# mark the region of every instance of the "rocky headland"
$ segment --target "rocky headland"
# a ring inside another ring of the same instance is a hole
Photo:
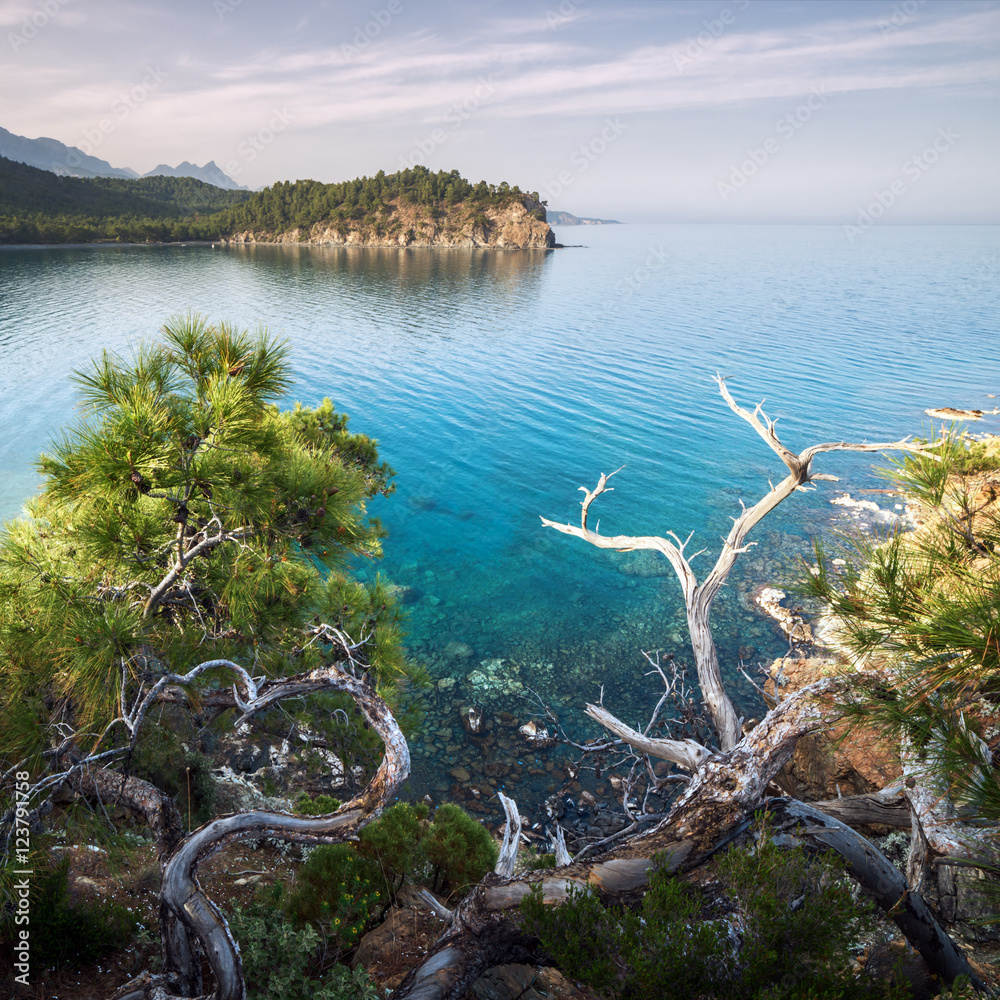
[[[477,206],[474,210],[462,204],[444,210],[397,200],[380,207],[372,217],[357,221],[326,220],[280,232],[252,229],[236,232],[221,242],[231,244],[301,244],[322,246],[420,248],[549,249],[556,245],[554,235],[547,222],[519,201],[513,201],[501,206]]]

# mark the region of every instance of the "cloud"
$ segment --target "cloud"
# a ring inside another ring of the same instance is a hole
[[[779,30],[731,31],[701,46],[689,39],[662,44],[624,45],[610,56],[599,47],[554,37],[530,42],[510,41],[510,36],[523,32],[524,20],[499,22],[493,39],[445,36],[426,30],[399,39],[381,39],[354,53],[328,47],[295,51],[263,50],[248,62],[219,68],[205,67],[200,77],[201,97],[226,106],[241,102],[282,101],[295,103],[312,125],[400,120],[430,122],[442,117],[451,105],[473,92],[485,74],[494,81],[497,90],[482,113],[491,117],[587,116],[740,105],[752,101],[793,98],[819,88],[829,93],[963,86],[993,91],[1000,74],[1000,64],[994,54],[1000,41],[1000,11],[990,10],[912,24],[887,34],[876,19],[831,22]]]

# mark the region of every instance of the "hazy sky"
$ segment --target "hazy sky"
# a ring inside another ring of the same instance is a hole
[[[0,0],[0,125],[27,137],[49,136],[141,173],[158,164],[213,160],[241,183],[254,187],[283,179],[339,180],[416,163],[539,191],[552,208],[631,221],[818,221],[849,224],[871,209],[886,222],[1000,222],[1000,101],[1000,3],[990,0],[851,0],[794,2],[667,0],[613,3],[596,0],[368,0],[364,3],[311,0]]]

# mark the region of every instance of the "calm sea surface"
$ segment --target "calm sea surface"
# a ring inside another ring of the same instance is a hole
[[[298,382],[293,396],[311,404],[327,396],[352,416],[352,427],[379,438],[383,455],[397,470],[398,493],[376,507],[390,531],[380,569],[406,590],[410,647],[443,685],[430,696],[427,732],[415,742],[415,789],[446,796],[459,764],[484,784],[513,787],[529,811],[555,786],[544,755],[518,753],[515,741],[498,740],[488,752],[461,732],[458,709],[470,703],[526,721],[532,708],[519,689],[537,690],[578,733],[582,708],[606,683],[605,704],[638,723],[657,696],[643,675],[640,649],[686,650],[679,589],[665,567],[645,555],[603,553],[540,526],[539,515],[566,521],[578,518],[581,485],[593,486],[599,474],[627,465],[594,509],[605,533],[695,533],[690,548],[708,547],[694,566],[706,572],[741,498],[753,503],[784,467],[719,398],[711,375],[724,373],[737,400],[751,405],[762,399],[793,449],[821,440],[887,440],[928,428],[927,406],[993,408],[987,394],[1000,392],[1000,227],[881,227],[849,244],[840,227],[634,226],[558,229],[557,240],[586,246],[546,252],[170,247],[0,249],[0,513],[11,518],[38,483],[31,463],[55,431],[75,414],[68,374],[104,347],[119,351],[155,334],[165,319],[188,310],[246,325],[262,324],[290,340]],[[738,654],[757,662],[782,651],[781,637],[753,611],[747,592],[752,584],[777,577],[808,534],[830,525],[836,485],[822,484],[814,493],[799,494],[759,529],[758,542],[720,598],[717,636],[726,668],[734,672]],[[866,456],[833,456],[820,463],[855,491],[876,486]],[[756,710],[744,686],[736,686],[748,712]]]

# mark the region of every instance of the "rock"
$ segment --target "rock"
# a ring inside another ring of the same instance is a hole
[[[446,692],[455,687],[455,679],[451,677],[446,677],[438,680],[437,685],[438,692]]]
[[[814,640],[811,628],[798,613],[785,607],[780,603],[786,596],[784,592],[775,588],[765,586],[758,590],[754,598],[756,604],[770,617],[778,623],[782,630],[792,641],[811,645]]]
[[[648,550],[644,551],[623,553],[612,552],[610,557],[617,564],[620,571],[627,575],[637,577],[651,577],[670,576],[673,571],[668,561],[658,553]]]
[[[530,720],[529,722],[520,727],[518,731],[528,743],[540,749],[554,745],[557,740],[549,734],[547,728],[541,726]]]
[[[471,780],[471,774],[464,766],[459,766],[452,769],[448,772],[455,780],[464,784]]]
[[[425,594],[421,599],[419,603],[428,607],[437,607],[442,603],[441,599],[433,595]]]
[[[244,776],[236,774],[228,765],[212,771],[216,792],[216,803],[219,813],[251,811],[257,809],[288,812],[292,812],[292,802],[286,798],[266,796],[254,783]]]
[[[880,790],[901,776],[901,768],[896,748],[880,737],[876,730],[855,726],[849,739],[837,745],[848,725],[841,721],[824,732],[810,734],[799,740],[793,758],[779,774],[779,783],[797,797],[813,801]],[[781,699],[827,675],[834,665],[831,661],[814,658],[784,659],[775,660],[770,669],[770,678],[765,685],[765,691],[772,696],[776,684]]]
[[[472,689],[477,700],[494,700],[514,694],[520,694],[525,688],[519,678],[520,665],[512,661],[503,659],[481,660],[479,668],[470,672],[466,678],[466,682]]]
[[[828,501],[834,505],[842,506],[861,510],[865,510],[875,512],[880,510],[879,505],[871,501],[862,501],[851,498],[850,494],[844,494]]]
[[[459,709],[459,714],[463,728],[467,732],[473,734],[477,734],[481,731],[482,721],[482,711],[474,707],[464,706]]]
[[[937,419],[952,420],[980,420],[984,415],[984,411],[977,409],[961,409],[950,407],[939,407],[941,408],[925,409],[925,414]]]
[[[466,659],[473,655],[473,648],[464,642],[456,641],[451,641],[444,649],[444,655],[450,658]]]
[[[253,773],[270,763],[269,747],[265,744],[259,746],[250,744],[240,748],[229,757],[228,763],[234,772],[241,773]]]
[[[439,934],[442,922],[433,912],[426,908],[418,909],[411,906],[401,906],[391,908],[385,921],[362,937],[352,961],[353,967],[361,966],[378,974],[383,987],[394,988],[405,975],[405,971],[398,972],[401,966],[405,968],[416,963],[427,951]]]
[[[472,985],[471,994],[478,1000],[596,1000],[597,994],[579,988],[568,980],[557,969],[546,967],[538,968],[524,965],[495,966]]]

